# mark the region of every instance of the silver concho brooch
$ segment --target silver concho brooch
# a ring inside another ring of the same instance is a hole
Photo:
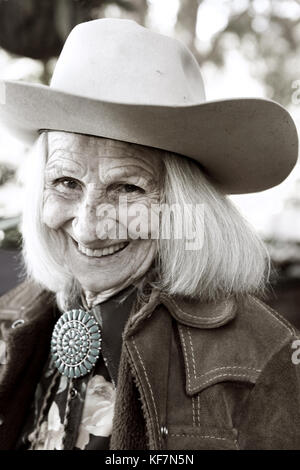
[[[80,310],[72,310],[67,312],[62,315],[55,325],[52,336],[51,343],[51,351],[53,360],[55,365],[61,374],[70,378],[78,378],[85,375],[90,372],[95,365],[99,356],[101,347],[101,334],[99,326],[93,315],[84,311]]]

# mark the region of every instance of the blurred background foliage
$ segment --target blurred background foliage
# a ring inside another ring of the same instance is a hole
[[[161,33],[173,36],[183,41],[193,52],[202,68],[209,100],[237,96],[259,96],[277,101],[288,108],[300,129],[300,91],[297,96],[300,77],[300,2],[296,0],[66,0],[0,0],[0,78],[18,79],[49,84],[56,60],[69,33],[75,25],[81,22],[104,17],[130,18]],[[273,305],[289,312],[290,318],[300,317],[297,309],[300,299],[300,173],[298,165],[289,179],[277,189],[265,192],[265,196],[248,196],[234,199],[244,213],[261,233],[269,247],[273,262],[278,274],[273,286],[277,292],[277,301]],[[29,149],[16,142],[0,128],[0,248],[19,250],[21,243],[18,227],[22,195],[22,161]],[[0,293],[6,290],[4,264],[0,257],[2,264],[2,279],[0,266],[0,283],[5,284]]]
[[[193,52],[201,65],[210,62],[220,67],[224,65],[224,59],[228,47],[238,49],[251,64],[251,73],[264,84],[267,97],[286,105],[290,103],[290,85],[292,81],[299,78],[300,21],[300,3],[294,0],[172,0],[172,10],[176,9],[176,16],[173,27],[173,34],[184,42]],[[39,60],[43,62],[43,70],[39,77],[41,82],[48,84],[51,74],[47,73],[49,59],[53,67],[53,59],[59,55],[65,40],[72,28],[78,23],[107,16],[131,18],[142,24],[147,24],[148,11],[156,1],[147,0],[0,0],[0,46],[11,54]],[[216,16],[208,42],[203,39],[201,29],[207,13],[204,9],[208,9]],[[163,4],[170,5],[169,0],[158,0]]]

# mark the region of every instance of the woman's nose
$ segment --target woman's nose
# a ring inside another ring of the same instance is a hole
[[[96,229],[97,225],[97,221],[96,206],[92,205],[85,202],[79,207],[76,215],[73,220],[72,224],[73,234],[76,241],[84,245],[88,245],[94,242],[98,239]]]

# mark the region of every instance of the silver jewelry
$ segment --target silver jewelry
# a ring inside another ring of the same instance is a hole
[[[101,348],[101,334],[99,326],[93,315],[83,310],[79,309],[69,311],[63,314],[55,325],[52,336],[51,343],[51,352],[55,365],[61,374],[71,379],[80,377],[85,375],[91,371],[95,365],[99,356]]]

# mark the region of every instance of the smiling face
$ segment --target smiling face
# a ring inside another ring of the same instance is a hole
[[[160,187],[162,171],[162,156],[161,151],[142,146],[114,140],[64,132],[52,131],[48,133],[48,157],[45,172],[44,200],[42,213],[43,221],[49,228],[63,233],[66,239],[66,251],[64,257],[64,262],[85,291],[98,294],[112,289],[117,291],[143,276],[152,264],[156,253],[156,241],[151,238],[150,227],[143,225],[142,238],[137,238],[137,228],[133,218],[127,216],[133,206],[140,203],[146,211],[150,211],[150,206],[159,202]],[[124,220],[127,220],[127,230],[124,229]]]

